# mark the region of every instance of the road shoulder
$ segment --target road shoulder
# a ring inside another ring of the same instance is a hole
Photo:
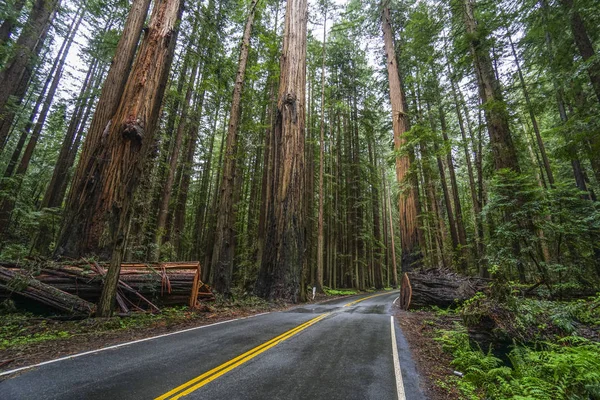
[[[425,311],[408,312],[402,310],[397,307],[393,307],[393,314],[400,327],[407,342],[413,359],[420,378],[421,387],[426,397],[431,400],[460,400],[460,394],[453,381],[460,378],[456,377],[450,364],[451,357],[442,350],[441,344],[434,340],[436,330],[443,328],[434,313]]]

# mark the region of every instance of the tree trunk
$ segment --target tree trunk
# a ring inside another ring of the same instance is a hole
[[[285,21],[283,48],[280,64],[280,81],[277,108],[277,117],[271,143],[272,171],[268,184],[267,196],[270,200],[266,217],[266,227],[265,242],[257,284],[255,290],[260,297],[271,299],[278,298],[296,302],[300,299],[300,284],[304,255],[304,220],[303,211],[304,181],[304,146],[305,100],[306,36],[308,12],[306,0],[288,0]]]
[[[127,19],[110,68],[84,142],[78,165],[75,171],[70,193],[67,200],[60,238],[56,250],[56,254],[75,258],[93,253],[106,255],[105,244],[101,243],[102,232],[104,227],[95,214],[94,208],[87,203],[86,193],[100,183],[95,180],[95,175],[91,172],[101,162],[99,158],[108,134],[113,128],[111,121],[119,107],[136,51],[139,40],[151,0],[134,0]]]
[[[20,59],[26,64],[21,70],[17,66],[9,71],[10,65],[0,72],[0,80],[9,72],[17,82],[8,82],[7,87],[0,83],[0,87],[7,88],[0,93],[0,152],[2,152],[6,144],[10,130],[16,115],[16,107],[20,106],[26,94],[37,59],[41,53],[51,24],[49,22],[44,25],[35,41],[34,47],[30,54],[26,48],[22,48],[17,54],[12,65],[21,64],[18,59],[23,54],[27,60]],[[16,46],[29,40],[26,36],[22,42],[21,39],[25,36],[33,34],[30,30],[24,29],[17,41]],[[32,13],[26,24],[33,23],[32,19],[36,19],[36,15]],[[52,19],[56,10],[54,10],[48,20]],[[13,97],[12,108],[8,100]],[[33,30],[39,27],[37,26],[28,26]],[[3,101],[4,96],[6,96],[6,101]]]
[[[58,196],[60,192],[60,187],[65,180],[68,170],[71,166],[67,164],[71,152],[75,137],[82,122],[83,115],[89,107],[86,97],[89,96],[93,83],[93,78],[95,74],[97,65],[96,59],[90,66],[80,91],[78,98],[78,103],[73,113],[64,139],[61,148],[53,174],[52,178],[41,204],[41,208],[48,208],[59,207],[62,203],[63,199]]]
[[[594,58],[595,54],[594,48],[589,36],[584,22],[580,14],[574,6],[574,0],[560,0],[560,1],[566,9],[569,14],[571,30],[572,31],[575,43],[584,62],[588,62],[590,60],[586,68],[594,91],[600,103],[600,60]]]
[[[502,95],[499,81],[496,78],[488,49],[484,46],[485,38],[481,37],[481,33],[474,15],[474,0],[464,0],[465,10],[465,21],[468,37],[479,89],[479,93],[485,113],[489,136],[496,170],[507,168],[520,173],[516,150],[510,132],[508,115]]]
[[[163,243],[163,239],[166,228],[170,202],[173,189],[174,180],[178,162],[181,161],[179,157],[184,135],[188,127],[188,111],[192,97],[198,66],[196,62],[193,67],[183,103],[179,124],[176,131],[175,139],[171,153],[167,173],[166,181],[163,181],[160,205],[159,206],[157,222],[155,232],[156,257],[152,257],[158,260],[160,257],[160,248]],[[184,80],[184,77],[179,78]]]
[[[390,232],[391,246],[392,270],[392,287],[397,289],[398,285],[398,274],[396,258],[395,237],[393,221],[392,215],[391,200],[391,194],[387,190],[385,194],[384,194],[387,201],[388,216]],[[385,192],[386,187],[384,187]],[[385,183],[385,176],[384,181]]]
[[[173,55],[177,35],[176,28],[183,9],[183,0],[160,0],[155,4],[147,31],[128,79],[116,112],[112,117],[107,135],[102,139],[100,157],[96,158],[89,172],[89,180],[81,192],[76,194],[84,208],[79,215],[93,215],[92,219],[87,226],[94,228],[91,233],[101,235],[107,225],[112,255],[98,309],[98,316],[110,316],[112,312],[125,240],[129,223],[132,199],[143,172],[142,168],[150,150],[154,145],[154,133]]]
[[[377,289],[381,289],[384,287],[383,282],[381,241],[382,243],[381,227],[380,202],[377,168],[378,163],[376,154],[374,154],[372,142],[376,142],[373,137],[368,140],[368,148],[370,168],[371,172],[370,176],[371,180],[371,196],[373,219],[373,237],[374,241],[373,248],[373,256],[374,286]]]
[[[415,185],[410,183],[407,176],[411,163],[410,156],[396,157],[396,177],[402,189],[399,202],[402,256],[401,266],[403,271],[407,271],[420,267],[422,257],[419,244],[419,225],[417,211],[418,193]],[[394,135],[394,148],[398,152],[406,142],[403,135],[409,128],[409,121],[406,113],[404,95],[397,64],[394,48],[394,41],[392,33],[389,4],[386,4],[383,9],[382,20],[382,26],[384,37],[392,112],[392,124]]]
[[[321,104],[320,108],[321,112],[320,120],[319,174],[319,195],[318,226],[317,249],[317,274],[315,284],[317,292],[323,293],[323,275],[324,253],[324,155],[325,107],[325,69],[326,47],[326,34],[327,12],[326,6],[324,10],[322,62],[321,69]]]
[[[75,17],[74,21],[75,25],[71,27],[70,31],[66,39],[66,43],[52,80],[49,90],[35,125],[31,136],[22,158],[19,166],[16,171],[16,174],[22,176],[27,172],[31,158],[36,147],[49,112],[54,99],[55,94],[58,88],[69,51],[74,39],[79,26],[82,21],[85,12],[82,10],[81,14]]]
[[[6,115],[6,108],[8,101],[11,96],[16,96],[15,103],[19,104],[25,92],[19,94],[19,87],[23,77],[28,81],[30,72],[42,47],[49,27],[60,4],[60,0],[36,0],[33,5],[31,12],[17,41],[15,44],[16,52],[0,72],[0,87],[2,87],[2,91],[0,91],[0,114]]]
[[[258,0],[252,0],[243,35],[233,93],[226,141],[225,158],[223,168],[223,177],[220,189],[220,198],[211,268],[211,282],[215,291],[227,297],[231,297],[231,284],[235,251],[235,226],[237,214],[237,209],[234,199],[234,195],[236,179],[236,163],[238,155],[237,133],[240,117],[241,100],[247,63],[254,17]]]
[[[517,54],[510,32],[507,31],[507,34],[511,48],[511,50],[517,70],[521,87],[526,103],[527,108],[532,124],[536,140],[542,160],[544,171],[545,169],[546,176],[551,187],[554,187],[554,177],[545,148],[533,107],[531,103],[528,90],[526,85]]]
[[[10,39],[10,37],[15,27],[18,22],[19,16],[26,2],[25,0],[15,0],[13,7],[12,14],[7,16],[0,26],[0,46],[4,46]],[[0,58],[2,58],[2,54],[0,54]]]
[[[195,110],[193,111],[192,120],[188,127],[188,138],[185,147],[187,151],[181,165],[181,176],[173,216],[173,224],[171,234],[167,234],[175,249],[176,254],[181,257],[183,251],[182,242],[185,232],[185,221],[189,188],[194,169],[194,157],[197,145],[199,126],[203,109],[204,101],[207,92],[204,89],[198,96],[195,103]],[[206,77],[207,68],[204,68],[202,76]]]
[[[90,112],[91,106],[91,102],[89,98],[94,84],[94,76],[96,73],[97,61],[94,61],[88,70],[79,94],[76,107],[72,115],[53,173],[52,177],[41,203],[40,209],[53,208],[57,208],[61,206],[64,198],[69,172],[73,164],[81,136],[82,129],[85,124]],[[51,231],[50,226],[42,222],[33,243],[32,247],[41,255],[48,255],[51,250],[49,247],[53,240],[54,232]]]

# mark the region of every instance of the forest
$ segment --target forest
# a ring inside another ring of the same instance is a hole
[[[6,0],[0,6],[0,261],[94,260],[107,265],[95,315],[113,315],[123,263],[199,261],[202,279],[219,298],[234,299],[250,295],[294,303],[306,301],[315,287],[318,293],[349,289],[364,291],[399,287],[405,273],[418,280],[421,275],[451,274],[456,279],[477,278],[487,286],[459,310],[466,325],[475,312],[478,326],[500,309],[515,314],[524,301],[547,302],[542,315],[557,304],[583,304],[597,345],[599,333],[600,248],[600,3],[595,0],[342,0],[272,0]],[[538,332],[522,339],[528,343],[552,337]],[[600,366],[596,364],[595,387],[599,396]]]

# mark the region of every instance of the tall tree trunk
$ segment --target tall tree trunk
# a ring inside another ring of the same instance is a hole
[[[133,2],[106,79],[84,142],[78,165],[75,171],[71,188],[65,208],[65,214],[57,247],[56,254],[72,257],[77,257],[93,253],[106,253],[103,248],[105,244],[101,243],[102,233],[105,227],[101,221],[104,217],[95,216],[95,210],[87,202],[86,193],[99,184],[93,171],[101,163],[100,154],[104,149],[108,135],[113,129],[111,122],[116,113],[121,101],[130,72],[142,30],[148,11],[150,0],[133,0]]]
[[[389,223],[391,244],[392,274],[392,284],[393,288],[397,288],[399,283],[398,278],[398,273],[396,258],[395,237],[393,220],[392,213],[391,199],[391,195],[389,191],[385,185],[385,176],[384,178],[384,195],[387,201],[388,219]]]
[[[15,27],[18,22],[19,16],[26,2],[25,0],[15,0],[13,5],[13,9],[11,14],[7,16],[0,26],[0,46],[4,46],[10,39],[11,34],[12,34]],[[3,58],[1,52],[0,54],[0,62]]]
[[[235,251],[235,226],[237,214],[237,209],[234,199],[236,176],[236,163],[238,155],[237,133],[240,117],[241,100],[247,63],[254,17],[258,0],[252,0],[243,35],[233,93],[226,141],[225,158],[223,168],[223,178],[220,188],[220,200],[216,226],[214,247],[211,265],[211,281],[215,291],[229,297],[231,296],[231,284]]]
[[[304,258],[305,232],[303,209],[304,183],[304,150],[306,38],[308,12],[306,0],[288,0],[285,21],[283,48],[280,64],[280,81],[277,108],[277,117],[271,143],[271,155],[273,162],[269,165],[274,169],[268,183],[267,196],[270,200],[266,218],[266,227],[265,242],[257,284],[255,290],[258,295],[265,298],[279,298],[297,302],[300,297],[300,283]]]
[[[318,224],[317,253],[317,273],[315,285],[318,292],[323,294],[323,275],[324,253],[324,145],[324,137],[325,125],[324,121],[325,115],[325,69],[326,47],[326,37],[327,9],[325,6],[323,20],[323,43],[322,54],[321,77],[321,103],[320,108],[321,112],[320,121],[319,174],[319,197]]]
[[[465,123],[461,109],[460,104],[455,85],[453,75],[448,66],[452,93],[457,117],[461,134],[462,144],[466,162],[469,181],[469,189],[473,206],[473,211],[475,218],[476,245],[474,249],[480,272],[481,274],[483,270],[481,266],[484,262],[483,258],[484,256],[483,229],[481,217],[481,208],[482,208],[477,195],[477,187],[474,175],[471,157],[471,153],[469,149],[469,142],[466,135]]]
[[[377,167],[378,166],[377,157],[373,150],[374,137],[368,140],[368,148],[370,168],[371,172],[370,176],[371,180],[371,196],[373,219],[373,238],[374,242],[373,246],[373,259],[374,285],[376,289],[383,289],[382,254],[381,244],[382,240],[381,229],[380,200]]]
[[[179,124],[177,128],[172,150],[170,156],[166,179],[162,185],[161,201],[159,205],[157,222],[154,235],[155,235],[156,256],[152,258],[158,260],[160,257],[160,249],[163,243],[164,234],[166,230],[167,220],[176,171],[184,135],[188,127],[188,112],[194,88],[198,67],[198,63],[194,63],[188,84],[184,100],[182,105],[182,109]],[[184,76],[179,78],[183,80]]]
[[[396,157],[396,177],[403,190],[399,199],[402,258],[401,267],[404,272],[420,266],[422,257],[419,244],[419,225],[417,212],[418,206],[418,192],[414,182],[409,182],[408,173],[411,161],[409,156]],[[404,95],[397,64],[391,25],[389,3],[386,3],[383,8],[382,21],[382,26],[384,37],[392,110],[392,124],[394,135],[394,148],[398,152],[406,142],[403,135],[409,128],[409,121],[406,113]]]
[[[595,56],[594,48],[589,36],[584,22],[580,14],[574,6],[574,0],[560,0],[569,15],[571,30],[572,31],[575,43],[583,60],[588,63],[586,68],[594,91],[600,103],[600,61]]]
[[[84,13],[82,9],[82,13],[77,15],[74,20],[75,24],[70,31],[66,44],[55,72],[47,95],[35,125],[31,136],[23,155],[19,166],[16,171],[16,174],[22,176],[27,172],[31,158],[36,147],[41,134],[56,93],[59,84],[61,80],[63,71],[69,51],[74,39],[79,26],[82,21]]]
[[[530,117],[535,135],[536,141],[542,160],[544,171],[545,169],[546,176],[551,187],[554,187],[554,177],[545,148],[544,144],[532,104],[531,103],[529,93],[523,75],[518,57],[510,32],[507,31],[507,34],[511,48],[511,50],[517,70],[520,84],[526,102],[526,106]]]
[[[22,78],[29,80],[28,71],[30,73],[45,39],[49,27],[60,3],[60,0],[36,0],[33,5],[31,12],[15,45],[15,53],[0,72],[0,87],[2,87],[2,91],[0,91],[0,115],[6,115],[6,108],[8,101],[11,96],[17,96],[15,103],[19,104],[25,92],[19,96],[19,88]]]
[[[47,18],[44,24],[41,20],[46,15],[38,10],[34,13],[33,10],[26,24],[29,29],[23,29],[17,41],[16,46],[20,49],[16,54],[11,63],[6,65],[6,68],[0,71],[0,81],[7,80],[6,85],[0,82],[0,87],[4,88],[0,95],[0,152],[4,149],[9,134],[16,115],[16,109],[22,102],[25,97],[36,62],[43,48],[50,26],[50,22],[53,18],[58,4],[53,3],[55,8]],[[27,45],[33,45],[32,51],[27,49]],[[34,39],[32,35],[40,34]],[[12,106],[9,101],[12,95]],[[34,43],[29,43],[32,39]]]
[[[173,216],[173,224],[171,234],[167,234],[172,243],[177,255],[181,258],[183,251],[183,241],[185,233],[185,221],[189,189],[192,176],[194,172],[194,157],[197,145],[199,132],[199,126],[201,119],[206,91],[202,90],[195,102],[195,109],[191,118],[191,121],[188,127],[188,138],[185,147],[187,151],[181,165],[181,177],[177,194]],[[207,70],[206,65],[202,75],[204,80]],[[201,82],[200,87],[203,87]]]
[[[159,0],[155,4],[147,31],[128,79],[116,112],[110,119],[112,122],[106,136],[102,140],[100,157],[96,158],[89,172],[89,183],[77,195],[85,207],[79,215],[86,215],[90,210],[92,217],[91,226],[103,228],[108,224],[108,235],[112,254],[97,312],[98,316],[110,316],[112,312],[129,221],[132,200],[139,181],[143,173],[142,169],[149,153],[154,145],[154,133],[177,38],[177,26],[183,10],[183,0]]]
[[[65,180],[68,169],[71,167],[68,163],[69,156],[72,150],[74,144],[74,140],[82,121],[84,113],[89,107],[88,100],[86,97],[90,95],[90,90],[93,85],[93,78],[95,74],[97,65],[97,59],[90,66],[80,91],[78,98],[78,103],[73,113],[64,139],[61,148],[51,180],[41,204],[41,208],[48,208],[59,207],[62,203],[63,199],[58,196],[60,192],[59,188]]]
[[[40,209],[61,207],[63,201],[69,172],[75,157],[81,136],[81,125],[85,124],[91,108],[89,97],[94,84],[93,80],[98,63],[96,59],[90,66],[85,78],[78,97],[76,106],[67,129],[53,173],[52,177],[41,203]],[[50,226],[42,222],[35,238],[32,246],[39,254],[46,255],[51,251],[49,247],[53,241],[54,231],[54,225]]]
[[[10,220],[12,212],[16,203],[16,196],[23,178],[26,173],[34,151],[46,120],[49,111],[62,76],[63,69],[67,58],[68,53],[78,27],[82,20],[83,14],[78,12],[74,19],[61,50],[63,54],[60,54],[48,92],[42,104],[42,108],[33,127],[33,131],[20,162],[16,170],[15,182],[13,182],[13,187],[15,191],[14,195],[0,203],[0,236],[5,236],[10,226]],[[10,170],[18,158],[13,153],[13,157],[5,173],[10,173]],[[28,123],[26,131],[31,127]],[[18,145],[16,150],[20,150]],[[39,101],[36,105],[38,107]]]
[[[207,213],[211,197],[212,181],[213,160],[215,156],[214,151],[215,138],[217,134],[217,126],[219,118],[220,108],[220,99],[215,108],[215,114],[213,118],[213,122],[208,150],[205,156],[206,158],[202,175],[199,193],[198,194],[198,206],[196,212],[196,221],[194,225],[194,244],[193,255],[196,259],[200,260],[204,252],[203,245],[206,241],[208,220]],[[205,270],[210,270],[209,265],[205,265]],[[206,278],[208,281],[209,274]]]
[[[268,122],[265,129],[263,156],[263,166],[261,183],[260,210],[258,222],[258,230],[257,234],[258,238],[257,249],[257,265],[262,265],[261,259],[264,247],[266,230],[266,218],[268,207],[269,198],[267,196],[269,177],[273,170],[272,165],[271,152],[272,130],[274,126],[276,106],[276,89],[275,72],[272,67],[268,73],[266,82],[269,88],[269,95],[266,113],[268,117]],[[280,1],[276,1],[276,6],[274,22],[272,31],[274,36],[277,36],[278,30],[278,21]],[[270,53],[271,61],[274,63],[278,54],[275,50]]]
[[[505,108],[499,81],[496,78],[488,49],[484,46],[485,38],[481,34],[480,29],[474,15],[474,0],[464,0],[465,10],[465,21],[468,37],[479,89],[479,93],[485,113],[494,162],[496,170],[507,168],[520,173],[516,150],[510,133],[508,113]]]

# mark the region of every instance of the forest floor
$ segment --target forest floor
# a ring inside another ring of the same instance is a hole
[[[450,315],[440,316],[433,312],[420,310],[416,311],[405,311],[395,307],[395,316],[402,329],[403,333],[409,344],[412,357],[416,364],[421,381],[421,385],[430,400],[457,400],[463,398],[455,383],[460,378],[454,375],[454,371],[450,364],[452,356],[442,350],[442,345],[435,338],[439,329],[452,329],[455,321],[459,321],[459,317]]]
[[[70,321],[52,317],[45,317],[31,313],[15,312],[0,314],[0,372],[15,369],[20,367],[127,342],[160,335],[185,329],[222,322],[228,320],[243,318],[262,313],[284,310],[296,305],[281,302],[268,302],[254,297],[250,297],[231,302],[218,301],[204,304],[200,309],[193,311],[185,307],[164,307],[160,313],[133,313],[127,316],[119,316],[111,318],[92,318]],[[327,301],[357,293],[349,292],[348,294],[318,295],[312,302]]]

